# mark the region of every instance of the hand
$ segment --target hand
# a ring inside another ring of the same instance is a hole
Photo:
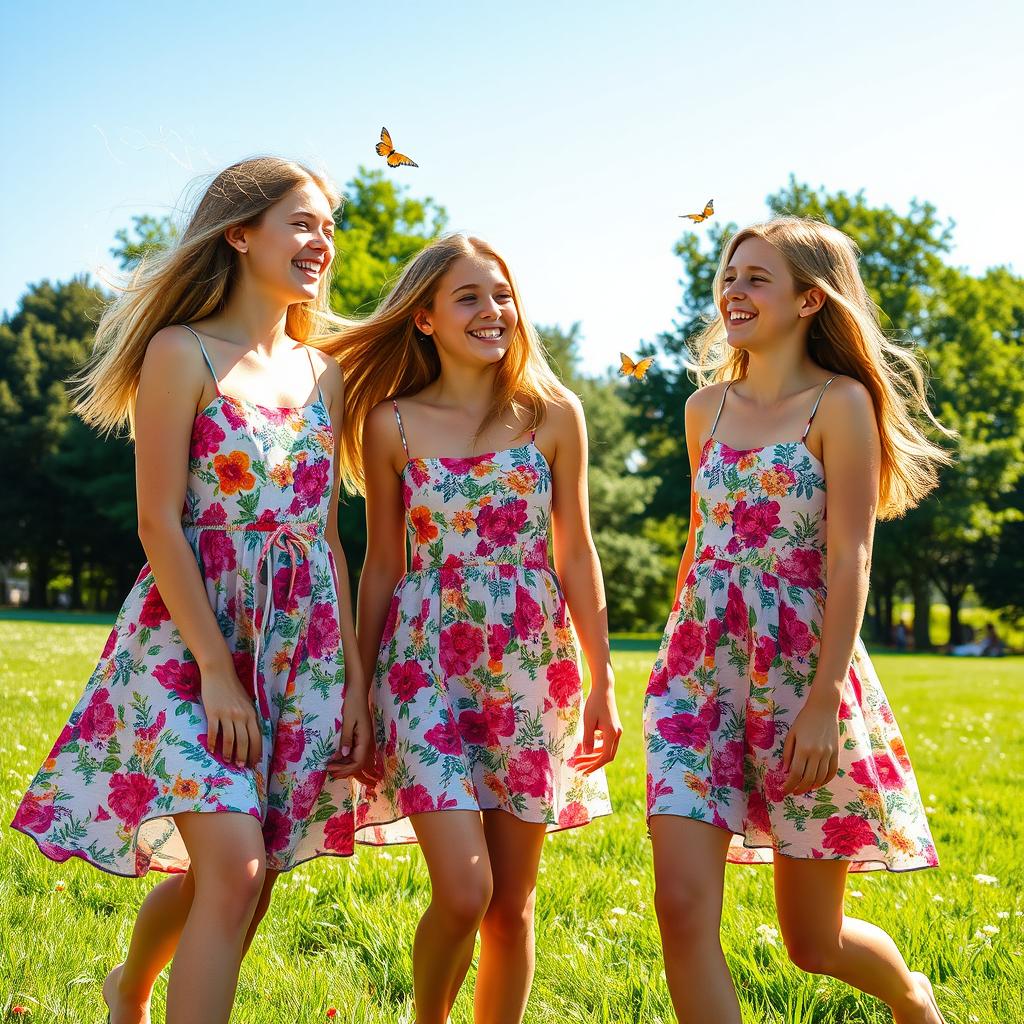
[[[201,672],[201,699],[208,723],[207,747],[210,752],[216,751],[219,732],[221,739],[221,751],[224,761],[233,762],[236,767],[254,767],[260,763],[262,756],[262,733],[253,698],[238,677],[233,663],[229,660],[226,666]]]
[[[338,749],[327,764],[327,770],[331,777],[336,779],[353,777],[364,784],[369,785],[378,780],[373,773],[374,748],[372,720],[367,692],[360,686],[351,686],[347,689],[343,709],[343,727]]]
[[[612,687],[608,685],[599,689],[592,687],[585,704],[583,713],[584,733],[582,747],[584,751],[569,762],[583,774],[589,775],[613,760],[616,755],[622,731]]]
[[[787,774],[783,789],[783,793],[800,795],[826,784],[836,776],[838,769],[839,736],[838,709],[833,703],[814,700],[813,692],[797,716],[786,738],[783,753],[783,769]]]

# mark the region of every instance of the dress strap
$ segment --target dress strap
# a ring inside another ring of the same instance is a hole
[[[408,447],[403,424],[398,405],[397,400],[393,398],[392,402],[398,427],[400,434],[403,446],[407,459],[411,458]]]
[[[221,395],[219,379],[214,369],[211,361],[201,337],[192,327],[187,324],[180,324],[193,335],[199,344],[203,358],[214,380],[217,394]]]
[[[309,359],[312,372],[317,391],[318,400],[323,404],[323,397],[319,382],[319,375],[312,358],[311,346],[306,345],[305,348]]]
[[[821,400],[828,386],[835,380],[837,375],[828,379],[820,390],[813,407],[805,429],[801,438],[801,442],[805,442],[811,427],[815,415]]]
[[[709,436],[709,440],[713,438],[722,413],[727,395],[734,381],[730,380],[724,390],[718,411]]]

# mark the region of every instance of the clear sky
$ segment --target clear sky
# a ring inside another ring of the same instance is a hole
[[[471,3],[182,0],[163,5],[103,1],[98,4],[4,3],[0,117],[4,152],[0,169],[0,308],[12,311],[28,283],[109,268],[113,233],[135,214],[170,212],[190,182],[244,156],[266,151],[313,162],[343,184],[361,163],[375,165],[374,145],[382,123],[421,167],[390,172],[417,196],[430,195],[448,208],[451,228],[476,232],[504,250],[520,280],[530,316],[540,323],[583,324],[585,369],[596,372],[672,323],[679,301],[680,263],[671,250],[685,223],[677,218],[714,197],[719,217],[743,223],[765,216],[764,198],[794,175],[831,191],[864,189],[869,202],[905,210],[913,196],[931,201],[956,224],[953,261],[977,272],[1007,262],[1022,273],[1021,41],[1024,37],[1024,8],[1019,3],[958,0],[696,4],[673,0]]]

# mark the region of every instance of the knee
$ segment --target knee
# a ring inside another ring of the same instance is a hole
[[[479,928],[490,903],[493,892],[492,880],[489,873],[480,873],[461,879],[457,884],[447,885],[441,890],[435,887],[432,896],[432,906],[442,913],[451,929],[461,935],[473,933]]]
[[[516,943],[532,932],[536,899],[535,892],[531,891],[524,899],[520,893],[514,896],[495,894],[487,909],[481,925],[481,931],[493,940],[506,943]]]
[[[215,910],[222,919],[230,923],[248,925],[263,895],[266,873],[265,857],[261,853],[233,858],[214,864],[204,864],[201,870],[195,873],[196,899]]]
[[[837,950],[835,943],[820,934],[809,933],[807,934],[783,935],[789,959],[798,968],[807,973],[833,976]]]
[[[717,942],[719,921],[715,911],[715,902],[703,888],[679,882],[657,883],[654,899],[655,910],[662,935],[682,939],[699,939],[711,934]]]

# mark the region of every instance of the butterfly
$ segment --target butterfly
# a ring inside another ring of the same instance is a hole
[[[713,199],[709,199],[704,208],[702,213],[680,215],[680,217],[692,220],[695,223],[700,223],[712,216],[714,212],[714,204]]]
[[[418,167],[418,164],[409,157],[395,150],[391,136],[385,126],[381,128],[381,141],[377,143],[375,148],[378,155],[385,157],[390,167],[407,166]]]
[[[643,381],[647,373],[654,361],[654,357],[648,357],[635,362],[626,354],[620,352],[621,359],[620,374],[629,377],[633,377],[639,381]]]

